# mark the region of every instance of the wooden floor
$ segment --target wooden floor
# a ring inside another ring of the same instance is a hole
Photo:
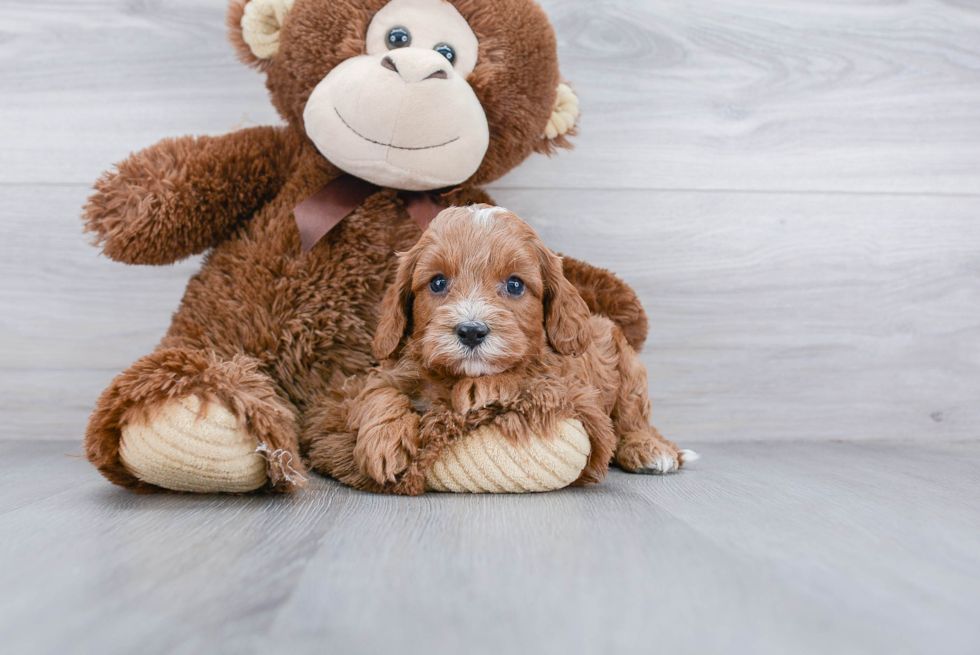
[[[64,443],[0,441],[0,650],[5,653],[147,653],[267,653],[542,654],[597,653],[746,654],[911,653],[974,654],[980,651],[980,444],[817,443],[807,444],[697,444],[705,457],[686,471],[666,477],[631,476],[616,470],[602,486],[540,495],[474,496],[431,494],[417,498],[392,498],[360,493],[320,478],[306,492],[290,497],[136,496],[107,484]]]

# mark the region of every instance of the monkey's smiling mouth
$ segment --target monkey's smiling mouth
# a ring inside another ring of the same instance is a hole
[[[459,140],[459,136],[443,143],[428,146],[414,147],[397,146],[391,143],[385,143],[371,139],[363,135],[356,130],[345,120],[336,107],[334,107],[335,113],[344,125],[353,133],[364,140],[379,145],[397,149],[410,151],[432,149],[447,145]]]

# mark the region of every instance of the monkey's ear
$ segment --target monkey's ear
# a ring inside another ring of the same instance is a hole
[[[294,4],[294,0],[232,0],[229,6],[227,21],[231,40],[238,51],[240,59],[247,64],[263,69],[274,58],[278,50],[280,33],[287,14]]]
[[[412,307],[414,300],[412,289],[412,281],[415,265],[418,259],[418,245],[413,250],[399,256],[399,265],[395,281],[387,290],[381,304],[378,328],[373,343],[373,353],[379,361],[388,359],[394,355],[412,328]]]
[[[567,84],[561,83],[558,87],[554,106],[543,135],[541,143],[536,149],[547,154],[553,154],[556,147],[567,148],[573,147],[566,136],[572,136],[576,133],[575,124],[580,115],[578,98]]]

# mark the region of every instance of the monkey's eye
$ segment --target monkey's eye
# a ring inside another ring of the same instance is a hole
[[[514,275],[507,280],[506,288],[509,295],[516,297],[520,297],[524,294],[526,287],[524,281]]]
[[[455,64],[455,52],[453,48],[447,44],[442,43],[434,47],[434,50],[445,57],[451,64]]]
[[[448,286],[448,282],[445,276],[441,274],[434,277],[430,282],[429,287],[430,291],[436,294],[440,294],[446,291]]]
[[[400,27],[395,27],[388,32],[387,39],[387,45],[388,49],[395,49],[409,46],[411,42],[411,34],[406,28]]]

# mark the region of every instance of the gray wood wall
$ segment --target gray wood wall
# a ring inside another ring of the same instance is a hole
[[[657,426],[677,441],[872,439],[977,439],[980,395],[980,1],[931,1],[547,0],[559,36],[564,73],[580,95],[584,114],[576,150],[551,159],[536,157],[492,187],[497,201],[527,218],[554,248],[612,269],[638,288],[653,321],[646,351]],[[244,126],[277,121],[259,75],[237,63],[223,33],[224,0],[0,0],[0,439],[79,440],[93,400],[116,372],[156,345],[198,260],[163,268],[126,267],[103,259],[80,232],[79,209],[100,172],[132,152],[170,135],[223,133]]]

